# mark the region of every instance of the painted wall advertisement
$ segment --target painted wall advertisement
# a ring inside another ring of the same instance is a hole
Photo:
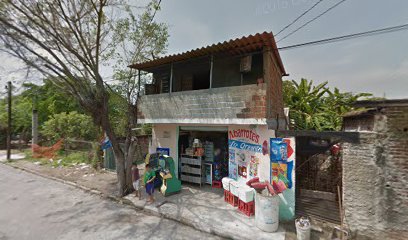
[[[268,130],[265,125],[264,130],[259,127],[253,129],[240,127],[229,127],[228,137],[229,135],[229,177],[243,183],[255,177],[259,177],[263,180],[270,180],[269,165],[269,138],[275,134],[272,130]]]
[[[271,149],[270,147],[271,170],[271,177],[270,181],[278,182],[279,180],[285,182],[288,188],[292,188],[293,183],[292,182],[293,176],[292,178],[294,160],[295,156],[294,155],[294,141],[289,138],[271,138],[270,143]]]
[[[266,180],[272,182],[276,182],[283,181],[288,189],[284,191],[280,203],[280,210],[279,214],[281,220],[288,220],[293,219],[295,212],[295,190],[294,179],[295,155],[295,138],[274,138],[275,134],[273,130],[267,129],[267,126],[258,126],[255,128],[232,126],[228,130],[229,148],[229,177],[236,180],[241,184],[245,184],[249,180],[255,177],[259,177],[261,181]]]

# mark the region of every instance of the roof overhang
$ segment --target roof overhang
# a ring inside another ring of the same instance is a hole
[[[354,107],[376,108],[381,107],[395,107],[408,106],[408,100],[407,98],[405,99],[394,99],[374,100],[362,100],[358,101],[353,104]]]
[[[195,49],[181,53],[166,56],[152,60],[140,63],[136,63],[129,66],[130,68],[134,68],[140,70],[148,71],[151,69],[159,67],[163,65],[195,58],[214,55],[244,55],[263,50],[264,46],[270,46],[273,51],[273,54],[276,60],[283,75],[287,75],[286,73],[272,32],[265,32],[261,33],[256,34],[234,39],[227,41],[221,42],[204,47]]]

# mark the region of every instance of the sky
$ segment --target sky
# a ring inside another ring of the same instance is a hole
[[[408,30],[386,34],[354,39],[330,44],[304,47],[280,52],[286,70],[290,75],[284,78],[298,81],[302,78],[310,79],[317,83],[328,81],[330,87],[338,87],[341,91],[360,92],[369,92],[379,97],[396,98],[408,98]],[[260,32],[267,31],[277,32],[313,5],[318,0],[253,0],[249,1],[225,0],[208,0],[204,1],[192,0],[178,0],[168,1],[162,0],[162,10],[157,14],[157,20],[168,23],[170,35],[168,53],[171,54],[185,51],[219,42]],[[347,0],[341,4],[288,38],[278,43],[278,47],[282,47],[300,43],[387,27],[408,23],[408,0]],[[279,35],[277,40],[335,4],[341,0],[324,0],[289,29]]]
[[[349,40],[340,42],[279,51],[286,70],[290,75],[284,78],[298,81],[303,77],[318,83],[328,81],[330,87],[338,87],[341,91],[360,92],[369,92],[379,97],[396,98],[408,98],[408,30],[403,31]],[[219,42],[265,31],[276,33],[319,0],[215,0],[161,0],[161,11],[157,13],[156,20],[168,24],[170,37],[169,39],[168,54],[178,53]],[[286,39],[278,43],[278,48],[300,43],[387,27],[408,23],[408,0],[347,0],[329,12]],[[20,71],[10,73],[7,69],[15,69],[18,64],[7,56],[1,55],[0,72],[0,96],[4,91],[3,86],[7,80],[21,79],[25,75]],[[278,39],[329,8],[341,0],[324,0],[295,24],[276,38]]]

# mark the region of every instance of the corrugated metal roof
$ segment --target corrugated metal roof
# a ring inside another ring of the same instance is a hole
[[[342,117],[346,118],[349,117],[353,117],[357,116],[366,115],[371,113],[377,110],[375,109],[377,108],[363,108],[365,109],[361,109],[350,111],[342,115]]]
[[[138,63],[130,65],[129,67],[142,70],[146,70],[152,68],[171,63],[204,56],[208,56],[212,54],[224,54],[237,55],[249,53],[257,51],[262,50],[263,46],[271,46],[275,57],[283,74],[286,74],[282,61],[280,57],[274,37],[271,32],[265,32],[261,33],[258,33],[254,35],[245,36],[240,38],[232,39],[228,41],[221,42],[204,47],[199,48],[195,49],[185,52],[166,56],[142,63]]]

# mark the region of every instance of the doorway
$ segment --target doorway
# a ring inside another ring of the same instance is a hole
[[[195,127],[180,127],[179,134],[178,148],[179,156],[179,178],[184,182],[192,183],[201,185],[206,184],[212,185],[213,181],[221,181],[222,178],[228,176],[228,135],[227,128]]]
[[[328,138],[306,136],[296,136],[296,215],[305,216],[309,216],[326,221],[338,224],[340,221],[339,204],[338,200],[342,190],[342,167],[340,150],[338,140],[332,140]]]

